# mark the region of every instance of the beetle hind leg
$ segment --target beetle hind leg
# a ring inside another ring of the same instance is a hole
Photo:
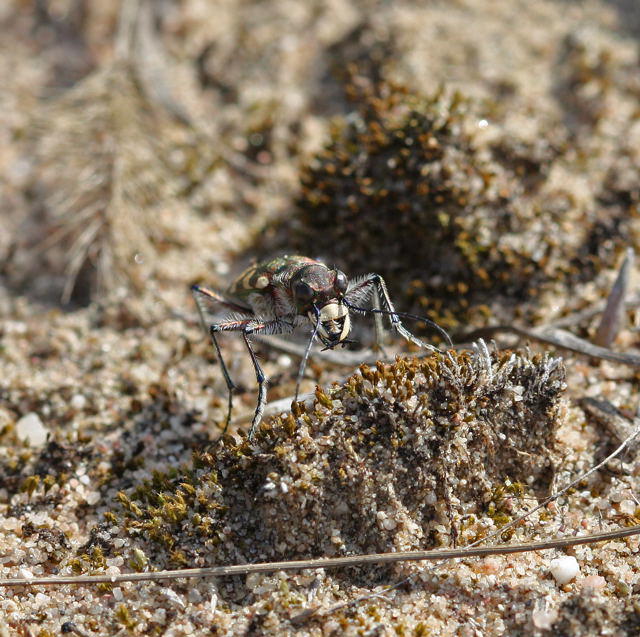
[[[225,420],[225,424],[221,435],[224,436],[230,424],[233,407],[233,394],[237,389],[237,387],[231,378],[220,348],[216,335],[217,332],[216,325],[211,325],[209,331],[213,343],[216,351],[228,392],[228,401],[227,414]]]

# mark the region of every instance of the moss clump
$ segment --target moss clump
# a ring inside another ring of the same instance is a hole
[[[120,604],[115,611],[115,616],[117,623],[124,627],[128,631],[134,631],[137,625],[137,623],[133,617],[130,609],[124,604]]]
[[[558,609],[558,619],[552,628],[554,634],[561,635],[574,635],[579,637],[604,633],[624,635],[638,634],[640,627],[640,597],[636,594],[618,597],[586,596],[582,592],[568,598]]]
[[[296,404],[293,413],[263,424],[253,444],[226,438],[212,452],[196,454],[192,468],[182,470],[176,475],[159,475],[120,500],[125,531],[158,568],[173,563],[223,563],[422,548],[449,543],[463,514],[481,513],[505,480],[542,486],[549,480],[559,397],[564,387],[564,371],[558,359],[506,353],[492,355],[466,352],[436,355],[426,359],[398,359],[394,364],[363,367],[342,386],[327,392],[319,389],[313,405]]]
[[[302,190],[299,202],[301,224],[296,247],[336,260],[351,272],[377,271],[387,278],[393,293],[402,293],[414,309],[429,310],[448,327],[479,313],[490,295],[505,294],[521,300],[534,294],[544,270],[531,254],[496,242],[499,235],[520,230],[521,222],[508,199],[515,187],[497,162],[475,144],[471,129],[478,125],[468,102],[457,94],[451,97],[439,93],[429,98],[413,94],[399,87],[383,84],[375,90],[354,95],[360,111],[347,125],[335,129],[329,146],[302,171]]]
[[[401,309],[427,315],[449,329],[485,323],[488,314],[505,321],[519,315],[529,321],[537,318],[543,294],[590,280],[602,266],[615,264],[615,250],[626,241],[622,227],[604,226],[596,211],[582,208],[573,192],[549,183],[548,178],[554,167],[570,160],[564,157],[564,144],[543,140],[533,146],[495,133],[491,143],[478,137],[479,109],[460,95],[440,93],[426,97],[386,83],[374,86],[358,80],[351,92],[358,111],[334,129],[328,146],[302,170],[298,222],[294,235],[285,237],[286,248],[332,260],[353,276],[374,270],[384,276]]]
[[[69,539],[63,531],[53,526],[46,524],[36,525],[31,522],[23,522],[21,530],[21,535],[24,540],[34,539],[37,543],[39,549],[45,552],[49,561],[53,564],[59,564],[68,556],[72,549]]]

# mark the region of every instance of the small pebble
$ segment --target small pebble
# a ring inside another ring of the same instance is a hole
[[[34,602],[35,600],[37,606],[40,606],[50,601],[50,597],[47,595],[43,593],[38,593],[35,595]]]
[[[75,394],[71,399],[71,406],[77,410],[81,410],[85,408],[87,401],[85,396],[81,394]]]
[[[495,574],[499,573],[502,567],[501,563],[497,558],[488,557],[482,560],[478,560],[474,568],[477,573],[490,574]]]
[[[278,366],[284,368],[290,367],[292,364],[292,359],[289,355],[283,354],[278,357],[277,362]]]
[[[97,491],[90,491],[92,492],[88,492],[85,496],[85,499],[88,504],[92,506],[96,504],[100,501],[101,497],[100,493]]]
[[[16,436],[22,441],[28,442],[29,446],[34,447],[39,447],[45,444],[49,432],[44,426],[40,418],[37,413],[31,412],[19,419],[16,425]]]
[[[562,585],[567,583],[574,579],[579,574],[580,570],[578,563],[575,557],[571,556],[563,556],[558,558],[551,560],[549,567],[551,573],[558,584]]]
[[[629,515],[634,515],[637,508],[636,503],[632,500],[627,499],[620,502],[619,507],[621,513]]]
[[[534,610],[532,613],[532,622],[536,628],[544,630],[550,630],[558,618],[558,612],[556,609],[540,608]]]
[[[183,609],[186,607],[185,603],[182,599],[176,592],[169,588],[164,588],[160,590],[169,601],[176,606]]]
[[[606,585],[606,581],[604,577],[597,575],[592,575],[585,578],[582,582],[583,588],[588,588],[592,590],[599,590],[603,589]]]

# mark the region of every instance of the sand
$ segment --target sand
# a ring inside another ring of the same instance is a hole
[[[489,368],[480,355],[459,353],[415,369],[417,348],[389,335],[387,366],[340,364],[312,357],[301,390],[321,388],[302,411],[270,418],[251,445],[245,436],[256,401],[255,373],[240,337],[229,334],[222,344],[238,387],[229,438],[216,444],[224,423],[227,391],[214,351],[200,328],[189,289],[196,282],[224,290],[249,262],[289,249],[329,259],[353,278],[375,269],[388,278],[397,308],[427,314],[461,338],[466,329],[505,322],[536,326],[570,316],[605,299],[626,249],[640,237],[638,126],[640,9],[631,1],[368,2],[352,0],[242,2],[162,1],[152,16],[144,3],[104,4],[63,0],[31,4],[9,0],[0,9],[0,412],[0,578],[137,571],[463,545],[489,534],[599,462],[620,443],[583,403],[586,396],[612,402],[630,427],[638,407],[636,369],[498,335]],[[375,635],[636,634],[640,625],[638,538],[632,537],[599,545],[460,561],[163,582],[0,588],[0,635],[227,634]],[[447,184],[441,201],[424,194],[412,210],[421,180],[406,182],[410,235],[405,240],[395,207],[366,190],[400,182],[378,167],[385,145],[356,136],[367,124],[357,88],[375,93],[379,82],[398,84],[440,110],[443,123],[433,142],[408,143],[402,104],[391,112],[388,131],[402,130],[408,157],[422,165],[429,143],[444,150],[432,163]],[[640,467],[633,449],[509,532],[500,541],[523,542],[605,531],[640,523],[637,495]],[[299,357],[260,342],[255,344],[269,380],[269,402],[292,396]],[[632,353],[638,347],[637,312],[630,308],[611,348]],[[329,163],[378,172],[381,181],[356,185],[348,172],[324,188]],[[578,337],[594,338],[599,315],[569,327]],[[361,317],[354,333],[367,346],[374,322]],[[443,203],[458,235],[436,228]],[[352,129],[355,153],[336,159]],[[578,573],[564,582],[574,565],[553,560],[575,557]]]

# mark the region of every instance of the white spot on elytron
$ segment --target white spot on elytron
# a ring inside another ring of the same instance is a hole
[[[266,288],[269,284],[269,278],[263,275],[258,277],[255,284],[256,289],[262,289]]]

